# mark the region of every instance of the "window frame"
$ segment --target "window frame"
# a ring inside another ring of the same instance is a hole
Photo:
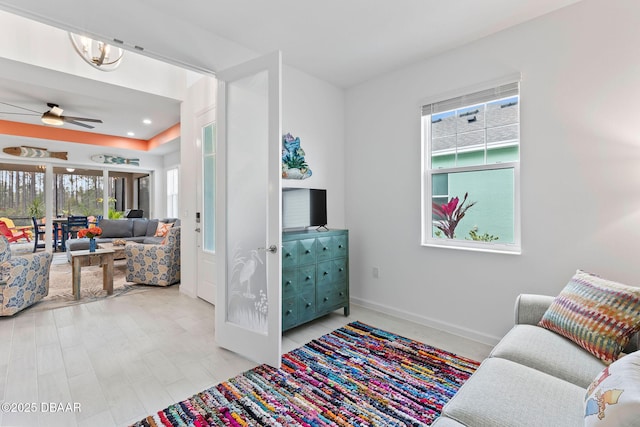
[[[475,165],[432,168],[431,137],[431,118],[434,114],[422,115],[422,107],[440,101],[447,100],[512,83],[521,83],[520,75],[517,74],[447,94],[420,103],[421,147],[421,246],[520,255],[522,251],[521,240],[521,218],[520,199],[521,195],[520,180],[521,152],[521,135],[520,128],[521,118],[518,122],[518,160],[514,161]],[[433,175],[463,172],[497,170],[500,169],[513,169],[513,195],[514,211],[513,226],[514,236],[513,243],[484,242],[471,240],[440,238],[433,236],[433,211],[432,207],[433,195]],[[519,87],[518,92],[518,107],[520,110],[521,91]],[[462,109],[478,104],[472,102],[457,109]],[[485,139],[484,154],[486,159],[488,146]],[[485,102],[486,105],[500,98]]]
[[[172,217],[172,211],[175,215],[173,217],[178,217],[179,209],[179,196],[180,174],[179,167],[175,166],[166,170],[165,177],[166,175],[166,189],[167,211],[167,216]],[[174,184],[170,183],[171,178],[170,175],[175,175]],[[174,193],[170,193],[170,187],[174,187]],[[175,207],[176,212],[173,211]]]

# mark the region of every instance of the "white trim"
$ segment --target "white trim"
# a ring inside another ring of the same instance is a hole
[[[350,299],[352,305],[356,305],[405,320],[413,322],[423,326],[429,327],[468,339],[484,344],[495,346],[502,338],[482,333],[478,331],[455,325],[451,323],[438,320],[425,316],[397,309],[390,306],[351,296]]]
[[[473,93],[511,83],[522,81],[522,72],[516,72],[514,73],[508,74],[498,78],[478,83],[462,88],[457,88],[453,90],[429,96],[423,99],[422,100],[419,105],[421,111],[422,106],[431,104]]]

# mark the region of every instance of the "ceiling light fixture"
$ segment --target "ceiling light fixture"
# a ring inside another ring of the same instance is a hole
[[[70,32],[69,35],[72,43],[77,53],[88,63],[95,68],[104,71],[113,71],[120,65],[124,52],[122,48],[112,46],[104,42],[95,40],[88,37],[75,34]]]
[[[42,115],[41,120],[44,123],[50,125],[60,126],[64,124],[64,121],[61,116],[53,114],[52,112],[48,111]]]
[[[71,173],[75,171],[75,168],[66,168],[66,172],[67,171]]]
[[[131,137],[135,136],[135,133],[130,131],[126,133],[128,134],[127,135]]]
[[[148,125],[152,123],[153,122],[149,119],[143,119],[143,124]]]

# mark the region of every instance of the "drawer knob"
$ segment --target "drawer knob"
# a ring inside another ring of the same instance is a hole
[[[311,307],[311,303],[309,301],[306,305],[306,307]]]
[[[344,293],[342,292],[339,293],[340,296],[344,296]]]
[[[328,297],[324,297],[323,301],[325,302],[328,301]]]
[[[285,257],[291,257],[291,253],[287,253],[286,252]]]
[[[344,271],[344,268],[339,268],[339,271],[342,272]]]
[[[329,274],[330,273],[326,271],[322,274],[324,275],[325,275],[325,276]]]
[[[310,252],[310,251],[308,248],[305,252],[305,254],[309,254]]]
[[[312,279],[311,278],[310,276],[306,276],[306,279],[304,279],[308,281]]]
[[[325,251],[329,249],[327,247],[323,247],[323,251]]]
[[[290,309],[288,310],[287,310],[286,314],[288,315],[292,313],[292,310]]]
[[[292,281],[290,280],[286,282],[286,285],[291,285],[292,283]]]
[[[343,245],[339,245],[338,248],[341,249],[343,248]]]

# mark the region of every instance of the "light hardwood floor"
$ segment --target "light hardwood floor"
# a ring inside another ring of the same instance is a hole
[[[36,404],[37,411],[33,413],[0,412],[0,426],[125,426],[161,409],[255,366],[251,361],[216,346],[214,340],[214,307],[206,302],[180,294],[177,286],[48,311],[34,312],[26,310],[14,317],[0,319],[0,396],[5,403]],[[339,311],[285,333],[283,340],[284,352],[296,348],[351,321],[358,320],[479,361],[486,357],[490,350],[489,346],[352,305],[351,314],[347,319]],[[42,403],[80,404],[80,412],[42,412]]]

